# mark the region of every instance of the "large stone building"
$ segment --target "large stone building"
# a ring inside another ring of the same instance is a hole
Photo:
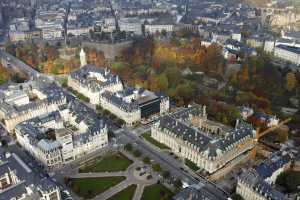
[[[173,152],[180,157],[188,159],[195,163],[200,168],[211,174],[223,168],[233,166],[239,163],[250,154],[251,149],[255,146],[253,142],[256,133],[253,129],[252,126],[243,122],[237,123],[235,128],[231,128],[207,119],[206,106],[194,105],[171,114],[167,115],[160,118],[151,128],[151,136],[156,140],[170,147]]]
[[[123,89],[123,85],[120,79],[117,75],[113,75],[108,69],[98,68],[94,66],[88,65],[84,65],[86,66],[83,66],[78,70],[71,73],[68,77],[68,86],[72,88],[90,99],[90,103],[95,104],[95,105],[100,103],[100,94],[101,94],[105,91],[115,92],[119,91]]]
[[[125,121],[127,125],[132,125],[138,122],[143,118],[146,118],[154,114],[160,113],[161,114],[169,112],[169,99],[163,95],[157,94],[148,90],[131,88],[129,87],[121,91],[114,93],[107,91],[103,93],[100,97],[100,105],[114,114],[121,119]]]
[[[49,178],[39,179],[29,166],[17,155],[13,153],[8,152],[4,154],[4,150],[0,148],[0,199],[13,200],[61,200],[60,190],[58,186],[51,180]]]
[[[56,84],[51,82],[48,79],[40,78],[39,79],[11,86],[10,86],[5,90],[0,90],[0,117],[1,121],[4,125],[7,131],[11,133],[17,124],[40,115],[54,111],[58,110],[58,107],[66,103],[66,97],[64,93]]]
[[[300,48],[298,47],[283,45],[280,44],[275,47],[274,56],[278,57],[279,58],[290,62],[294,64],[299,65],[300,63]]]
[[[266,182],[265,182],[263,178],[259,176],[257,172],[255,170],[251,169],[251,170],[244,172],[238,179],[238,185],[237,183],[236,193],[240,195],[245,199],[250,200],[282,200],[286,199],[283,194],[278,191],[274,189]]]
[[[48,170],[59,168],[64,164],[72,161],[84,155],[100,149],[108,145],[108,141],[107,128],[105,124],[102,120],[98,120],[96,113],[91,109],[76,100],[72,100],[66,105],[60,106],[60,110],[48,114],[42,115],[21,123],[16,126],[15,131],[18,143],[45,166]]]

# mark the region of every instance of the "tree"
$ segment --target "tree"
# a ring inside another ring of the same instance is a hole
[[[146,164],[149,164],[150,162],[150,158],[147,156],[143,158],[143,162]]]
[[[153,171],[158,172],[162,171],[161,170],[161,166],[158,164],[153,164],[152,167]]]
[[[230,197],[234,200],[244,200],[244,198],[240,195],[236,193],[235,193]]]
[[[297,190],[297,188],[300,184],[300,173],[296,171],[285,171],[287,172],[283,172],[277,177],[276,181],[276,185],[277,184],[281,186],[289,193],[296,192]]]
[[[163,171],[162,176],[166,179],[170,177],[170,172],[168,171]]]
[[[140,157],[141,156],[141,152],[139,150],[135,150],[133,153],[134,156],[136,157]]]
[[[181,180],[180,179],[176,179],[174,183],[175,188],[179,190],[180,189],[181,189],[183,185]]]
[[[27,78],[23,75],[19,73],[16,73],[12,75],[11,80],[16,83],[23,83],[26,79]]]
[[[132,151],[133,149],[133,147],[131,143],[127,143],[124,147],[125,150],[128,151]]]
[[[8,142],[4,139],[1,140],[1,144],[4,148],[5,147],[8,145]]]
[[[297,79],[294,73],[290,72],[288,72],[285,77],[285,86],[288,91],[290,91],[294,90],[297,84]]]
[[[5,68],[1,65],[1,62],[0,64],[0,85],[7,81],[8,79],[8,73]]]
[[[166,92],[169,86],[168,85],[168,80],[165,74],[164,73],[159,76],[157,82],[158,80],[158,87],[160,91],[165,92]]]

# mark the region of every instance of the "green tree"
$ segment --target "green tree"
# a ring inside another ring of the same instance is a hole
[[[244,198],[240,195],[236,193],[235,193],[230,197],[234,200],[244,200]]]
[[[180,179],[176,179],[174,183],[175,188],[178,190],[180,190],[181,189],[183,185],[181,180]]]
[[[133,149],[133,147],[131,143],[127,143],[124,147],[125,150],[128,151],[132,151]]]
[[[146,164],[149,164],[150,162],[150,158],[147,156],[143,158],[143,162]]]
[[[300,184],[300,173],[296,171],[285,171],[287,172],[283,172],[277,177],[276,181],[276,185],[277,184],[283,187],[289,193],[296,192],[297,190],[297,188]]]
[[[140,157],[142,155],[140,151],[139,150],[135,150],[133,153],[134,156],[136,157]]]
[[[158,164],[153,164],[152,167],[153,171],[158,172],[162,171],[161,170],[161,166]]]
[[[169,86],[167,85],[169,85],[168,80],[165,74],[161,74],[158,78],[158,86],[160,90],[160,91],[165,92],[166,92]]]
[[[163,171],[162,176],[166,179],[170,177],[170,172],[168,171]]]

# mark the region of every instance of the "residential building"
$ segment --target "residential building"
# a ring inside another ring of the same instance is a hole
[[[300,63],[300,47],[296,47],[283,45],[277,45],[275,48],[274,55],[279,58],[290,62],[294,64],[299,65]]]
[[[215,196],[212,192],[208,191],[205,187],[198,185],[192,185],[184,189],[174,196],[173,195],[172,200],[225,200],[228,198],[220,198]]]
[[[135,34],[137,35],[141,35],[142,33],[142,23],[140,19],[138,18],[121,18],[119,21],[120,32],[121,31],[130,32]]]
[[[51,82],[47,79],[43,78],[38,78],[38,79],[23,83],[9,86],[6,90],[0,90],[0,118],[5,127],[8,132],[12,133],[16,125],[22,122],[35,117],[41,115],[58,110],[58,107],[66,103],[66,96],[62,90],[56,84]]]
[[[285,148],[284,148],[279,151],[273,153],[269,155],[267,159],[260,161],[255,168],[257,172],[267,183],[271,185],[275,184],[277,177],[283,172],[289,169],[290,169],[291,164],[294,157],[293,153],[291,153],[289,149]]]
[[[51,180],[47,178],[41,179],[37,178],[36,174],[32,170],[19,156],[14,153],[6,152],[5,154],[3,148],[0,151],[0,199],[15,200],[25,200],[29,199],[40,200],[61,200],[60,190],[58,186]]]
[[[107,127],[103,121],[98,119],[96,114],[93,110],[76,100],[73,100],[66,105],[60,107],[59,111],[48,113],[23,122],[17,125],[15,131],[17,140],[20,145],[34,157],[38,160],[49,170],[56,169],[69,162],[81,157],[86,154],[93,152],[108,145]]]
[[[242,174],[238,179],[237,187],[236,189],[236,193],[240,195],[245,199],[250,200],[282,200],[286,199],[282,193],[278,191],[273,188],[266,182],[261,178],[255,170],[251,169]]]

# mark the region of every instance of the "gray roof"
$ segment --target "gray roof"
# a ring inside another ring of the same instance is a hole
[[[251,190],[255,191],[260,194],[266,197],[266,199],[271,200],[283,200],[285,199],[283,194],[280,192],[272,188],[268,183],[264,181],[262,177],[259,176],[255,170],[251,169],[242,174],[239,178],[239,182],[240,181],[243,183],[247,184],[248,188],[249,186]]]
[[[290,51],[291,52],[299,55],[300,53],[300,48],[298,47],[289,46],[280,44],[275,47],[278,48],[288,51]]]
[[[50,121],[55,121],[58,123],[63,120],[61,116],[59,111],[55,111],[44,115],[39,116],[21,123],[16,126],[16,130],[21,134],[27,134],[30,140],[32,145],[35,145],[45,151],[50,151],[56,149],[60,146],[59,142],[54,140],[50,140],[46,134],[47,129],[45,129],[44,124]],[[77,100],[71,100],[68,105],[61,109],[67,109],[70,113],[75,119],[76,123],[84,122],[88,127],[87,131],[85,133],[74,135],[73,138],[75,145],[81,145],[90,141],[92,136],[100,134],[101,132],[106,126],[103,120],[99,119],[96,113],[90,108],[86,106]]]
[[[184,189],[180,192],[174,196],[173,195],[172,200],[226,200],[226,197],[222,198],[222,199],[217,197],[212,193],[205,189],[205,187],[202,187],[198,185],[193,185]]]
[[[81,67],[79,70],[75,71],[70,74],[71,78],[76,80],[81,84],[87,86],[91,90],[94,92],[99,92],[104,88],[109,85],[118,83],[120,80],[118,76],[117,75],[113,75],[108,69],[101,68],[90,65],[88,65]],[[95,78],[90,78],[90,74],[93,73],[99,74],[106,80],[102,82],[101,82]]]
[[[190,116],[197,116],[205,114],[202,106],[195,105],[188,108],[182,110],[173,114],[167,115],[160,118],[159,122],[159,127],[162,131],[166,132],[170,132],[179,138],[188,143],[193,145],[201,153],[209,158],[213,158],[217,157],[232,148],[233,144],[244,139],[255,136],[254,135],[252,126],[243,122],[241,123],[235,128],[230,129],[225,131],[224,136],[214,137],[209,134],[198,128],[193,126],[187,122]],[[224,129],[221,124],[220,128]]]
[[[20,182],[7,188],[0,192],[0,199],[11,199],[15,197],[19,197],[26,192],[26,187],[31,186],[38,186],[39,190],[46,191],[51,189],[51,190],[57,187],[50,179],[46,178],[42,180],[36,176],[30,168],[24,163],[20,157],[13,153],[11,154],[4,154],[4,150],[0,146],[0,176],[9,171],[9,170],[13,170],[20,181]],[[30,195],[35,197],[39,196],[40,199],[39,192],[36,190],[34,190],[34,194]],[[47,184],[43,184],[46,180]],[[38,188],[33,188],[36,189]]]
[[[29,94],[34,89],[38,90],[39,91],[45,95],[47,97],[44,99],[40,99],[37,101],[32,101],[27,104],[18,106],[10,104],[11,103],[6,102],[6,98],[5,91],[0,91],[0,104],[0,109],[6,113],[6,117],[9,118],[13,118],[13,117],[21,114],[28,111],[29,110],[34,109],[40,106],[47,105],[57,102],[66,101],[66,95],[60,87],[59,87],[54,83],[44,78],[38,78],[38,79],[20,84],[14,85],[15,86],[10,86],[7,90],[12,92],[13,93],[18,93],[22,91]]]

